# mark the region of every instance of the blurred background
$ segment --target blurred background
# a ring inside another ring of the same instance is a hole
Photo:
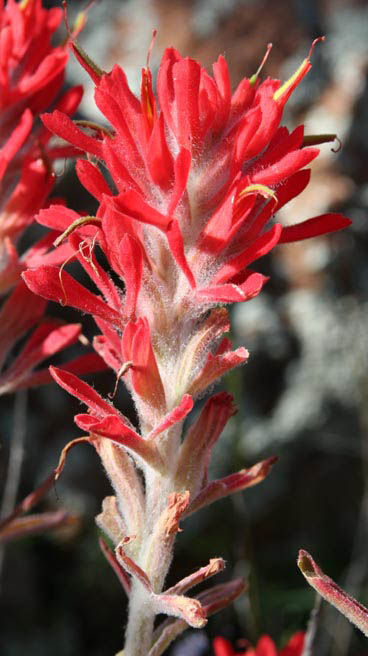
[[[231,421],[217,447],[212,466],[213,477],[224,475],[277,453],[279,461],[268,478],[260,486],[218,503],[183,523],[169,585],[208,562],[209,557],[222,556],[229,562],[221,581],[240,575],[249,580],[250,593],[224,612],[211,618],[205,632],[188,632],[171,648],[170,656],[211,656],[211,638],[220,634],[235,642],[242,637],[254,643],[262,633],[269,633],[280,647],[294,631],[305,628],[315,599],[296,566],[298,548],[308,549],[326,572],[363,603],[368,604],[368,440],[368,209],[368,2],[355,0],[100,0],[90,10],[87,26],[78,41],[102,69],[109,70],[116,61],[122,65],[136,92],[154,27],[158,30],[150,65],[155,74],[164,48],[173,44],[181,53],[200,60],[209,69],[220,52],[226,56],[233,85],[256,71],[270,41],[274,45],[262,74],[286,80],[306,56],[314,38],[323,34],[328,38],[314,50],[311,71],[289,101],[283,123],[290,128],[304,122],[306,134],[336,133],[342,143],[322,145],[320,158],[313,163],[311,187],[286,207],[279,219],[289,224],[331,210],[345,213],[354,223],[348,231],[298,244],[282,245],[257,268],[272,277],[259,297],[232,310],[234,344],[248,347],[251,361],[220,383],[233,393],[240,411]],[[14,542],[3,551],[1,563],[0,653],[6,656],[110,656],[122,648],[125,609],[122,589],[99,550],[94,518],[110,488],[92,448],[82,445],[72,451],[61,479],[39,507],[44,510],[66,509],[78,518],[70,527]],[[54,384],[19,396],[1,398],[0,477],[4,483],[16,404],[27,408],[27,424],[20,450],[23,454],[18,496],[20,500],[49,474],[66,442],[81,434],[72,422],[79,405]],[[368,653],[366,639],[332,608],[322,605],[314,656],[362,656]],[[71,208],[93,212],[95,206],[76,180],[72,169],[61,169],[56,195],[66,197]],[[87,85],[80,116],[98,119],[93,102],[93,89]],[[95,375],[94,386],[105,395],[115,386],[112,374]],[[89,83],[86,75],[75,62],[70,62],[68,84]],[[50,313],[61,313],[73,321],[81,320],[74,312],[50,306]],[[120,406],[129,416],[135,416],[121,387]],[[70,19],[85,4],[69,0]],[[94,329],[86,322],[85,333],[90,336]],[[29,231],[24,242],[36,238]]]

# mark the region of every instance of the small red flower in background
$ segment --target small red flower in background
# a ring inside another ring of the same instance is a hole
[[[46,9],[42,7],[42,0],[24,0],[20,2],[9,0],[5,6],[0,2],[0,39],[1,47],[0,70],[0,181],[1,188],[0,209],[0,293],[4,293],[13,287],[19,279],[21,271],[32,264],[25,256],[19,260],[15,242],[23,230],[33,221],[36,214],[45,204],[55,182],[52,163],[57,158],[70,155],[70,148],[54,148],[49,145],[51,135],[38,121],[39,114],[52,104],[68,114],[74,113],[83,94],[81,86],[72,88],[56,101],[63,83],[68,56],[67,43],[54,47],[50,42],[62,19],[62,12],[60,8]],[[53,261],[61,262],[64,258],[58,259],[53,255]]]
[[[51,40],[62,19],[62,10],[58,8],[46,9],[42,7],[42,0],[9,1],[5,4],[0,2],[0,242],[0,295],[13,291],[0,310],[0,395],[22,388],[49,382],[50,376],[48,369],[36,369],[42,362],[52,355],[76,342],[81,336],[80,324],[64,325],[59,321],[44,316],[46,302],[32,295],[20,277],[25,268],[45,264],[58,265],[69,257],[72,251],[67,243],[54,250],[53,242],[57,234],[49,233],[20,256],[17,249],[17,240],[26,227],[31,224],[39,210],[47,204],[47,199],[54,185],[55,177],[52,167],[53,160],[75,154],[71,148],[50,146],[51,133],[39,122],[39,113],[52,105],[69,114],[75,113],[82,96],[82,87],[73,87],[60,96],[68,57],[68,43],[53,47]],[[70,371],[96,371],[102,368],[102,360],[95,354],[83,356],[69,363]],[[33,333],[12,363],[9,357],[16,342],[26,336],[33,328]]]
[[[283,649],[278,651],[272,639],[267,635],[261,636],[255,648],[250,647],[241,652],[236,652],[229,641],[221,637],[216,637],[213,642],[214,656],[302,656],[304,644],[305,634],[304,632],[296,632],[290,639]]]

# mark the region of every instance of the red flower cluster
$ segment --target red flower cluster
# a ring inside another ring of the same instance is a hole
[[[243,652],[236,652],[229,641],[221,637],[216,637],[213,642],[214,656],[302,656],[305,636],[304,632],[296,632],[290,639],[284,648],[278,651],[272,639],[267,635],[261,636],[255,648],[248,647]]]
[[[52,104],[68,114],[74,113],[82,97],[82,86],[74,87],[60,97],[68,56],[67,44],[52,47],[51,40],[62,19],[62,9],[44,9],[41,0],[8,1],[5,6],[0,2],[0,181],[1,188],[0,205],[0,294],[4,294],[16,286],[10,297],[4,304],[0,313],[0,395],[22,387],[36,385],[50,380],[49,372],[45,369],[34,374],[34,368],[50,356],[77,341],[82,329],[79,324],[66,326],[55,320],[43,318],[46,303],[32,294],[20,279],[21,272],[27,268],[45,264],[59,265],[70,255],[71,250],[68,244],[52,250],[55,233],[48,234],[19,257],[16,244],[20,235],[47,201],[56,179],[51,165],[56,158],[68,156],[76,152],[68,147],[57,148],[50,145],[51,133],[39,122],[39,114]],[[36,328],[30,340],[10,365],[7,359],[15,343],[32,328]],[[74,370],[95,370],[97,364],[95,356],[72,364]],[[7,361],[7,370],[2,370]]]
[[[123,369],[138,408],[151,409],[148,432],[163,409],[173,410],[186,393],[197,395],[230,368],[247,360],[245,348],[231,353],[228,339],[221,340],[216,351],[209,354],[208,346],[229,328],[224,314],[214,313],[203,323],[202,338],[190,337],[194,323],[202,320],[208,310],[219,303],[248,300],[258,294],[267,278],[248,267],[277,244],[344,228],[351,222],[339,214],[326,214],[289,227],[265,227],[276,210],[300,193],[308,183],[311,172],[303,168],[318,155],[318,148],[305,147],[302,125],[291,133],[279,124],[288,97],[311,67],[309,56],[286,84],[269,79],[260,84],[256,76],[243,80],[232,95],[228,69],[223,56],[214,64],[212,78],[198,62],[180,56],[172,47],[164,51],[157,82],[157,100],[153,92],[150,68],[143,69],[140,101],[130,90],[124,73],[118,65],[105,75],[82,54],[79,47],[74,50],[96,84],[95,102],[112,125],[111,131],[97,126],[85,131],[59,110],[43,115],[44,126],[89,156],[77,161],[77,173],[83,185],[99,200],[97,217],[81,217],[69,209],[54,205],[39,214],[39,222],[68,236],[72,250],[103,296],[96,296],[55,266],[44,266],[23,275],[30,289],[46,298],[70,305],[93,315],[102,333],[95,341],[95,348],[117,375],[128,361],[134,366]],[[96,409],[91,394],[83,396],[96,419],[94,430],[112,438],[116,430],[107,429],[107,409]],[[111,268],[125,283],[125,299],[99,264],[93,251],[99,243]],[[78,382],[57,380],[81,399]],[[100,168],[107,168],[114,182],[108,184]],[[186,349],[185,361],[178,371],[178,363],[183,357]]]
[[[10,0],[4,5],[0,4],[0,37],[1,51],[0,74],[0,172],[1,190],[0,215],[0,292],[3,293],[17,283],[22,270],[41,262],[41,258],[35,259],[35,252],[24,254],[20,261],[14,243],[22,231],[34,220],[34,216],[44,204],[53,186],[55,177],[52,168],[52,162],[56,157],[70,155],[70,148],[58,150],[49,147],[50,133],[36,122],[39,114],[54,103],[64,81],[65,69],[68,58],[67,44],[55,47],[51,46],[51,38],[62,20],[62,11],[57,8],[48,10],[43,8],[41,0],[24,0],[20,3]],[[79,104],[83,92],[81,87],[74,87],[57,101],[56,106],[68,114],[74,113]],[[51,262],[61,262],[65,256],[65,248],[63,253],[51,255]],[[42,245],[43,255],[47,249],[45,241]],[[51,247],[52,241],[48,240],[47,248]]]

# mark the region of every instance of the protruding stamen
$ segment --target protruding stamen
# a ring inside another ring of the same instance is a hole
[[[274,93],[273,99],[276,101],[280,100],[282,98],[282,102],[286,102],[292,92],[299,83],[308,72],[311,68],[311,64],[310,59],[316,43],[326,40],[324,36],[315,39],[312,44],[307,57],[302,63],[292,76]]]
[[[252,75],[249,79],[250,84],[253,85],[255,84],[268,58],[270,52],[274,44],[270,43],[267,45],[267,49],[265,54],[262,60],[260,65],[257,70],[255,74]]]
[[[115,387],[112,393],[108,393],[108,397],[113,400],[116,395],[117,390],[120,379],[122,378],[133,365],[133,361],[128,361],[123,363],[116,375]]]
[[[312,146],[330,142],[332,142],[338,139],[336,134],[325,133],[327,134],[304,135],[303,141],[301,147]]]
[[[146,68],[149,69],[149,63],[155,40],[155,39],[157,35],[157,31],[158,30],[154,29],[152,31],[152,37],[150,45],[147,53],[146,64]]]
[[[307,59],[310,60],[315,46],[317,43],[322,41],[323,43],[326,39],[325,35],[317,38],[313,41],[308,54]]]

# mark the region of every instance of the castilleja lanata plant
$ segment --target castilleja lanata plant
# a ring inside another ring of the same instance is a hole
[[[226,303],[245,302],[259,294],[267,278],[253,269],[257,260],[278,245],[342,229],[351,222],[339,214],[325,214],[286,228],[272,221],[276,211],[305,189],[311,174],[305,167],[319,154],[315,145],[325,139],[304,136],[303,125],[290,132],[280,124],[286,102],[311,67],[310,54],[286,83],[270,79],[261,82],[258,74],[243,80],[232,94],[226,61],[221,55],[213,66],[212,76],[197,62],[168,47],[161,60],[155,97],[148,61],[142,72],[140,99],[130,91],[124,71],[117,65],[109,74],[100,70],[74,41],[74,53],[95,82],[95,101],[110,127],[75,122],[59,109],[42,117],[44,127],[80,153],[75,169],[82,184],[99,201],[96,216],[82,216],[58,203],[40,211],[37,221],[57,232],[56,247],[66,244],[97,287],[95,294],[75,280],[63,266],[47,263],[30,269],[22,276],[31,291],[45,298],[92,315],[99,332],[92,343],[96,352],[116,375],[115,398],[123,381],[134,399],[139,425],[135,426],[108,400],[71,372],[51,367],[53,379],[88,408],[74,418],[84,435],[68,445],[65,451],[82,439],[94,446],[112,483],[113,495],[106,498],[96,524],[114,545],[112,550],[101,537],[101,546],[130,599],[123,655],[128,656],[159,656],[186,627],[204,627],[210,614],[222,609],[245,590],[242,579],[211,587],[196,596],[187,596],[186,592],[224,568],[224,561],[217,557],[167,590],[164,583],[172,560],[175,538],[186,517],[221,498],[263,481],[276,459],[268,459],[218,480],[209,480],[208,470],[212,448],[235,410],[232,397],[223,391],[208,397],[200,413],[189,416],[197,398],[205,396],[222,375],[248,360],[246,348],[231,349]],[[164,613],[169,617],[156,627],[155,616]],[[101,264],[100,250],[110,270]]]

